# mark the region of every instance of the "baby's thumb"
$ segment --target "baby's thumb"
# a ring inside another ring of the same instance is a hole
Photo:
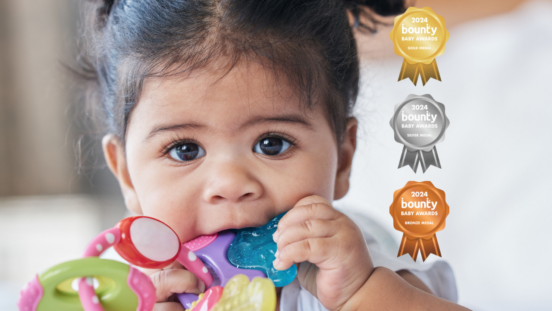
[[[156,289],[157,302],[165,302],[173,293],[186,293],[199,294],[205,291],[205,284],[192,273],[183,269],[170,269],[166,270],[162,270],[150,275],[150,277]]]

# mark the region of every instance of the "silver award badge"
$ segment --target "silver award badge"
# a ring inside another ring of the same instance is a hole
[[[424,173],[431,165],[441,168],[439,159],[435,145],[444,140],[446,130],[450,122],[445,113],[445,108],[443,104],[435,101],[431,95],[427,94],[425,95],[409,95],[405,101],[396,105],[394,114],[390,122],[391,127],[393,128],[395,140],[404,145],[399,165],[399,168],[409,165],[415,173],[420,162]]]

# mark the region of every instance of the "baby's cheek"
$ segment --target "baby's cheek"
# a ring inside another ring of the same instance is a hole
[[[143,214],[160,220],[165,223],[174,230],[182,241],[186,241],[191,239],[196,236],[194,231],[197,215],[197,210],[192,207],[194,203],[187,199],[184,191],[179,191],[168,185],[158,185],[152,189],[144,191],[141,199]]]
[[[335,160],[331,157],[332,153],[328,154],[314,152],[312,153],[307,153],[302,156],[302,161],[298,162],[296,166],[290,168],[282,177],[278,189],[282,189],[281,194],[285,193],[290,194],[290,200],[293,202],[292,207],[301,199],[307,196],[314,195],[319,195],[332,203],[335,180],[335,173],[336,169]]]

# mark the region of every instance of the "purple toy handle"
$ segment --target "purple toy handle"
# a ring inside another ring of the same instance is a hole
[[[261,277],[266,278],[266,275],[262,271],[249,269],[243,269],[237,268],[230,263],[227,258],[227,252],[229,247],[236,235],[233,231],[222,231],[214,241],[208,245],[194,252],[210,271],[213,275],[213,283],[207,288],[214,286],[220,286],[224,287],[229,280],[234,276],[238,274],[245,274],[251,282],[254,277]],[[186,293],[177,295],[181,303],[186,309],[190,309],[192,303],[198,299],[198,295]]]

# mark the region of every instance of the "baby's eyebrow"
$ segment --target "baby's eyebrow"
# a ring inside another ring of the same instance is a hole
[[[309,129],[313,128],[311,124],[302,116],[297,114],[291,114],[287,115],[276,116],[266,117],[258,117],[252,118],[239,127],[242,128],[262,123],[273,122],[281,122],[301,125]]]
[[[159,133],[165,131],[172,131],[178,129],[185,129],[189,128],[193,129],[202,128],[206,127],[203,125],[191,123],[187,123],[183,124],[167,125],[162,125],[157,127],[149,133],[147,137],[143,140],[145,141]]]

